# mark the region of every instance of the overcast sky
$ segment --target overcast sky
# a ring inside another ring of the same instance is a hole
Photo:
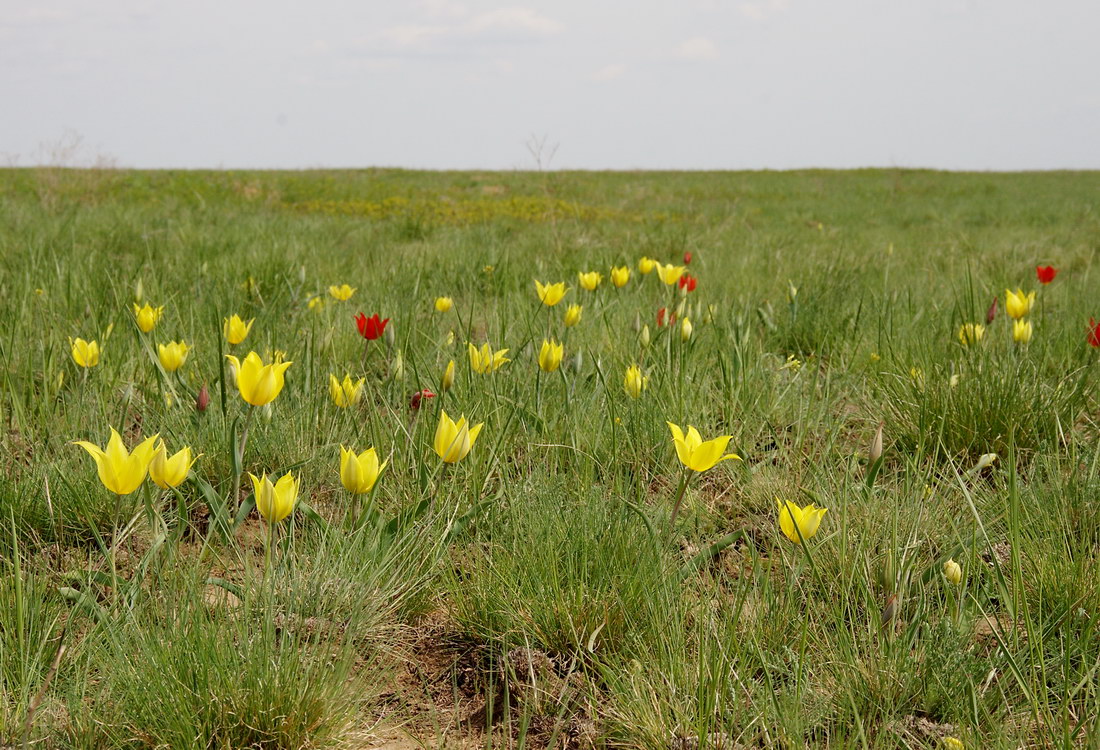
[[[505,0],[186,0],[0,0],[0,164],[42,162],[77,133],[83,145],[69,160],[88,163],[101,154],[132,167],[233,167],[398,166],[428,168],[525,168],[535,165],[525,144],[535,135],[558,147],[550,168],[654,168],[711,169],[886,166],[986,169],[1100,168],[1100,3],[1096,0],[633,0],[629,2]]]

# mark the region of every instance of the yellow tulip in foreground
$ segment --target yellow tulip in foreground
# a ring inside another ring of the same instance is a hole
[[[292,473],[290,471],[273,484],[266,473],[260,478],[248,473],[253,485],[255,504],[261,516],[271,524],[278,523],[290,515],[296,505],[298,498],[299,485]]]
[[[110,437],[105,450],[88,441],[75,441],[74,444],[83,448],[92,456],[96,463],[100,480],[108,490],[118,495],[125,495],[134,491],[140,486],[146,475],[153,456],[157,435],[147,438],[135,447],[132,452],[128,452],[119,434],[112,427]]]
[[[86,341],[80,337],[74,340],[70,339],[72,360],[78,365],[85,368],[90,368],[99,364],[100,358],[100,347],[96,341]]]
[[[354,293],[357,290],[346,283],[342,285],[331,285],[328,289],[330,295],[335,299],[339,301],[347,301]]]
[[[564,315],[564,325],[567,327],[571,327],[575,326],[580,322],[583,310],[583,306],[577,304],[573,304],[568,307]]]
[[[1012,318],[1018,320],[1028,314],[1035,300],[1036,294],[1034,291],[1025,294],[1019,287],[1016,292],[1006,289],[1006,299],[1005,306],[1007,314]]]
[[[675,266],[671,264],[667,264],[656,263],[656,268],[658,276],[663,283],[670,286],[676,284],[686,269],[684,266]]]
[[[559,367],[563,357],[563,344],[550,340],[543,340],[538,360],[539,366],[542,371],[549,372],[555,372]]]
[[[247,337],[254,322],[254,319],[250,319],[246,324],[236,313],[229,318],[224,318],[223,329],[223,333],[229,344],[234,345],[240,344]]]
[[[611,267],[610,276],[612,282],[615,287],[620,288],[626,285],[629,281],[631,272],[629,267],[624,266],[620,267]]]
[[[599,286],[603,279],[603,275],[595,271],[589,272],[579,272],[578,277],[579,283],[581,287],[588,291],[595,291]]]
[[[1016,343],[1026,344],[1031,340],[1033,329],[1031,321],[1018,320],[1014,320],[1013,325],[1013,338]]]
[[[626,371],[624,379],[624,389],[629,396],[636,399],[640,397],[648,384],[648,377],[643,376],[640,369],[637,365],[631,365]]]
[[[441,391],[448,391],[453,386],[455,377],[455,364],[454,360],[450,360],[441,379]]]
[[[357,405],[360,401],[362,392],[365,382],[365,378],[361,378],[357,381],[353,381],[347,373],[341,383],[334,375],[330,373],[329,382],[329,393],[336,406],[342,408]]]
[[[149,476],[155,484],[163,489],[177,487],[185,480],[197,457],[193,459],[190,447],[185,447],[170,457],[168,456],[165,443],[162,439],[157,446],[149,466]]]
[[[679,460],[687,468],[697,472],[707,471],[721,461],[732,459],[741,460],[737,454],[729,454],[723,455],[732,436],[726,435],[704,442],[695,427],[689,425],[686,436],[680,427],[667,421],[672,435]]]
[[[544,284],[536,279],[535,284],[538,297],[543,304],[547,306],[554,306],[558,304],[568,291],[564,282],[560,282],[552,284]]]
[[[651,258],[644,256],[638,260],[638,270],[644,275],[651,273],[658,263]]]
[[[958,332],[958,337],[961,343],[965,346],[969,346],[980,341],[984,335],[985,329],[984,325],[973,323],[966,323],[961,326]]]
[[[453,306],[453,299],[450,297],[444,296],[435,298],[434,306],[437,312],[444,313],[449,312]]]
[[[457,422],[452,421],[442,409],[441,414],[434,440],[433,448],[443,461],[447,463],[454,463],[462,459],[469,453],[481,430],[483,423],[470,428],[463,414]]]
[[[256,352],[250,352],[241,363],[234,355],[226,355],[236,373],[237,387],[243,399],[253,406],[262,406],[271,402],[279,395],[285,384],[285,371],[293,362],[282,362],[278,355],[273,363],[265,365]]]
[[[475,372],[485,374],[494,372],[511,360],[504,357],[510,349],[503,349],[493,352],[490,346],[487,342],[479,349],[471,343],[467,345],[471,367]]]
[[[388,462],[379,462],[376,450],[372,447],[357,455],[354,451],[341,446],[341,458],[340,475],[343,486],[352,494],[364,494],[370,492]]]
[[[173,372],[179,369],[186,361],[190,348],[185,342],[171,342],[167,345],[163,344],[158,344],[158,354],[159,360],[163,368],[169,372]]]
[[[812,503],[804,507],[800,507],[796,504],[790,501],[785,502],[777,499],[780,529],[788,539],[795,543],[810,539],[817,533],[822,519],[827,510],[826,508],[818,508]]]
[[[162,306],[154,308],[148,304],[141,306],[134,302],[133,308],[135,319],[138,326],[141,331],[147,333],[153,330],[163,313],[164,307]]]
[[[951,558],[943,564],[943,574],[945,579],[950,583],[957,586],[961,584],[962,580],[962,570],[960,565]]]

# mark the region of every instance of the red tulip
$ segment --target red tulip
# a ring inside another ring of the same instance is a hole
[[[689,275],[690,274],[683,274],[680,278],[678,283],[681,290],[686,289],[687,292],[691,292],[695,291],[697,284],[697,278]]]
[[[666,308],[663,307],[659,309],[657,316],[657,323],[658,327],[662,327],[667,324],[671,325],[675,320],[675,312],[667,313]],[[667,314],[667,322],[666,319],[666,312]]]
[[[998,309],[998,298],[994,297],[990,306],[987,311],[986,320],[987,325],[992,324],[996,316]]]
[[[374,340],[382,336],[389,318],[381,319],[377,313],[368,319],[361,311],[355,319],[360,333],[366,340]]]
[[[210,402],[210,395],[206,384],[204,383],[200,389],[197,396],[195,405],[197,412],[205,412]]]
[[[1090,317],[1089,322],[1089,328],[1088,343],[1093,347],[1100,347],[1100,323],[1097,323],[1094,319]]]
[[[428,389],[422,389],[422,390],[415,392],[410,399],[410,408],[413,410],[419,410],[422,404],[422,400],[425,399],[434,398],[436,394],[435,394]]]
[[[693,255],[690,251],[686,251],[683,256],[683,261],[685,265],[689,265],[691,263]]]
[[[1054,279],[1058,271],[1052,266],[1049,265],[1044,267],[1036,266],[1036,273],[1039,282],[1045,285],[1051,283]]]

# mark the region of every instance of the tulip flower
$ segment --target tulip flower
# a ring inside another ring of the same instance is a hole
[[[420,410],[424,400],[433,398],[437,395],[428,389],[422,389],[412,394],[409,405],[411,410]]]
[[[732,453],[723,455],[732,435],[726,435],[704,442],[699,433],[693,426],[689,425],[686,436],[680,427],[670,422],[666,422],[671,432],[679,460],[686,468],[696,472],[705,472],[720,462],[731,459],[742,460],[737,454]]]
[[[629,396],[635,399],[639,398],[648,385],[648,377],[643,376],[640,368],[636,365],[632,365],[626,369],[624,380],[624,389]]]
[[[817,508],[813,502],[803,508],[789,500],[785,502],[777,499],[780,529],[786,537],[794,543],[799,544],[813,537],[818,531],[822,519],[827,510],[826,508]]]
[[[479,350],[471,342],[468,346],[468,354],[471,367],[476,373],[487,374],[494,372],[511,360],[504,357],[510,349],[503,349],[493,352],[489,344],[485,342]]]
[[[462,459],[469,453],[481,430],[483,422],[471,428],[467,424],[464,414],[457,422],[452,421],[442,410],[434,440],[433,448],[443,461],[447,463],[454,463]]]
[[[643,255],[638,262],[638,269],[643,275],[647,275],[653,271],[657,264],[657,262],[650,258]]]
[[[237,387],[243,399],[253,406],[263,406],[271,402],[279,395],[285,384],[285,371],[293,362],[282,362],[278,355],[271,364],[265,365],[259,355],[253,351],[248,354],[242,362],[232,355],[225,355],[235,372]]]
[[[617,288],[621,288],[628,283],[631,273],[629,267],[624,266],[620,267],[612,267],[610,271],[610,277],[613,284]]]
[[[788,280],[787,297],[788,303],[794,304],[797,298],[798,293],[799,289],[791,280]]]
[[[599,286],[603,279],[603,275],[595,271],[589,272],[579,272],[578,277],[580,286],[587,291],[595,291]]]
[[[1057,274],[1057,270],[1052,266],[1048,265],[1044,267],[1036,266],[1036,272],[1038,281],[1043,284],[1046,285],[1052,282]]]
[[[1100,323],[1097,323],[1094,319],[1090,317],[1088,326],[1089,330],[1087,339],[1090,346],[1095,348],[1100,346]]]
[[[697,285],[697,278],[686,273],[681,276],[678,282],[678,286],[682,292],[686,293],[695,292]]]
[[[329,380],[329,390],[330,396],[337,407],[344,408],[357,405],[360,401],[366,378],[361,378],[357,381],[353,381],[347,373],[341,383],[334,375],[330,373]]]
[[[154,452],[148,468],[150,478],[155,484],[163,489],[169,489],[179,486],[186,478],[197,457],[193,458],[190,447],[185,447],[170,457],[168,457],[165,442],[160,440]]]
[[[689,318],[684,317],[681,323],[681,340],[685,342],[691,339],[693,331],[693,326]]]
[[[441,380],[441,390],[445,392],[449,390],[453,385],[455,377],[455,364],[454,360],[450,360],[445,370]]]
[[[158,436],[154,435],[138,444],[131,452],[127,451],[119,434],[112,426],[110,438],[105,449],[86,441],[74,441],[74,444],[83,448],[92,456],[96,463],[100,480],[108,490],[118,495],[126,495],[136,490],[145,478],[151,461]]]
[[[962,346],[969,346],[976,343],[981,340],[984,335],[985,328],[982,324],[966,323],[961,326],[958,332],[958,337]]]
[[[1005,306],[1007,314],[1014,319],[1018,320],[1028,314],[1035,300],[1036,295],[1034,291],[1025,294],[1020,288],[1016,292],[1006,289],[1006,302]]]
[[[453,306],[453,299],[450,297],[445,296],[436,298],[434,304],[436,311],[443,313],[449,312]]]
[[[382,336],[389,321],[389,318],[383,319],[377,313],[369,318],[361,311],[355,318],[358,329],[363,338],[367,340],[375,340]]]
[[[538,297],[543,304],[549,307],[557,305],[566,294],[568,290],[564,282],[560,282],[552,284],[545,284],[535,279],[535,284]]]
[[[375,449],[372,447],[358,454],[341,445],[340,474],[342,485],[353,495],[365,494],[371,491],[388,462],[384,461],[380,463]]]
[[[690,264],[693,258],[693,255],[691,251],[685,251],[683,257],[683,261],[685,266]]]
[[[319,312],[324,309],[325,301],[321,295],[316,295],[309,298],[307,306],[310,311]]]
[[[345,284],[339,286],[333,285],[328,287],[329,294],[338,301],[347,301],[353,295],[356,290],[345,283]]]
[[[184,365],[189,353],[190,348],[185,342],[179,341],[166,344],[158,344],[158,356],[161,364],[165,371],[170,372],[174,372]]]
[[[550,340],[545,340],[544,338],[538,359],[540,369],[545,372],[555,372],[559,367],[563,357],[563,344]]]
[[[961,584],[962,578],[962,570],[960,565],[951,558],[943,564],[943,574],[945,579],[950,583],[957,586]]]
[[[74,339],[70,339],[71,351],[72,358],[77,365],[84,368],[89,368],[97,366],[100,360],[100,348],[98,344],[95,340],[87,341],[81,338]]]
[[[250,319],[246,324],[236,313],[229,318],[224,318],[223,329],[223,334],[229,344],[234,345],[242,343],[248,335],[255,319]]]
[[[966,750],[965,744],[959,738],[952,736],[945,736],[942,741],[943,747],[947,750]]]
[[[140,330],[145,333],[152,331],[163,314],[164,306],[154,308],[148,304],[140,307],[137,303],[133,303],[133,310],[136,322]]]
[[[685,270],[685,266],[675,266],[671,264],[665,264],[657,263],[656,268],[658,276],[663,283],[669,286],[677,284],[681,276]]]
[[[289,516],[297,504],[299,489],[299,484],[290,471],[273,484],[266,473],[258,478],[249,471],[249,476],[252,482],[256,507],[262,517],[271,525],[280,522]]]
[[[564,325],[567,327],[572,327],[577,325],[580,321],[582,316],[583,305],[573,304],[568,307],[564,315]]]
[[[1026,344],[1030,341],[1033,331],[1033,327],[1031,321],[1019,320],[1013,321],[1013,340],[1017,343],[1022,344]]]

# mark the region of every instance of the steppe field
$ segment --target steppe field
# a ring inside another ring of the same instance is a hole
[[[641,748],[652,750],[779,748],[1100,748],[1100,172],[956,173],[899,170],[693,173],[321,171],[209,172],[33,169],[0,171],[0,749]]]

